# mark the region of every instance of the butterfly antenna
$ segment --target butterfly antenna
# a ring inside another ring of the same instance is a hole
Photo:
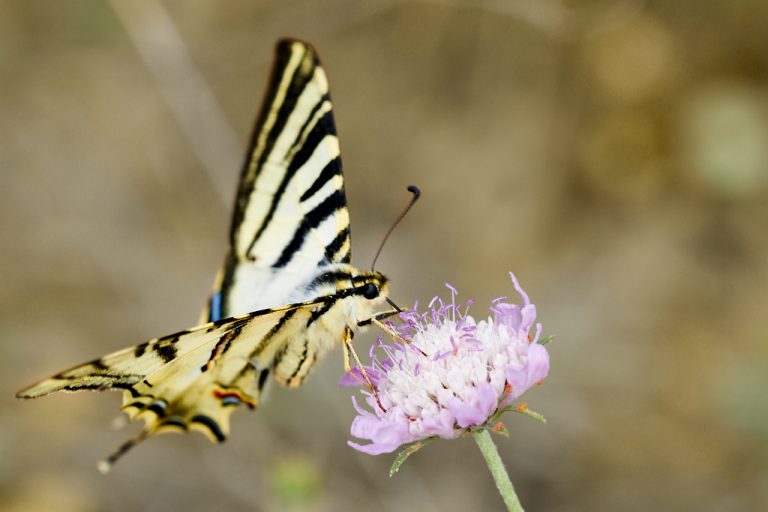
[[[420,189],[417,186],[411,185],[406,189],[413,194],[413,195],[409,202],[390,227],[386,233],[373,259],[371,270],[375,270],[375,265],[381,253],[383,248],[389,237],[397,225],[398,225],[420,197],[421,193]]]

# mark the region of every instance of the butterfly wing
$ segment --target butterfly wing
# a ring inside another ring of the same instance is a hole
[[[143,439],[156,433],[173,430],[199,430],[214,441],[223,441],[229,433],[229,416],[237,406],[245,405],[253,409],[257,406],[264,388],[284,353],[289,340],[296,337],[298,330],[305,326],[320,303],[303,303],[276,309],[265,310],[196,327],[125,349],[62,372],[17,393],[18,398],[36,398],[57,391],[102,390],[113,389],[124,390],[123,410],[133,419],[145,419],[145,430],[138,439]],[[127,449],[125,444],[117,453],[115,459]]]
[[[257,119],[240,178],[229,238],[229,251],[203,316],[205,321],[215,321],[222,318],[276,305],[309,300],[302,293],[302,285],[323,266],[332,263],[349,263],[351,254],[350,247],[349,218],[344,190],[339,147],[326,75],[313,48],[308,44],[294,40],[281,40],[276,47],[274,66],[261,112]]]

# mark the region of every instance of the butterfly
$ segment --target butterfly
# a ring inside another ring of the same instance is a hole
[[[381,310],[388,300],[388,278],[376,271],[362,271],[352,266],[349,222],[338,142],[326,75],[312,46],[297,40],[280,40],[276,47],[273,69],[241,173],[229,235],[228,251],[203,314],[201,325],[110,354],[62,372],[18,392],[18,398],[36,398],[58,391],[123,390],[123,410],[132,420],[145,420],[141,434],[129,440],[99,466],[104,471],[130,448],[154,434],[176,431],[198,431],[219,443],[228,437],[230,413],[242,405],[254,410],[272,380],[292,388],[300,385],[323,355],[338,344],[343,347],[345,369],[350,370],[350,354],[362,369],[351,343],[356,331],[393,313],[393,309]]]

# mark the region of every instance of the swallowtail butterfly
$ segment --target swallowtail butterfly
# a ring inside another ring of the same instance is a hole
[[[258,116],[239,182],[231,226],[228,251],[203,315],[202,325],[143,343],[71,368],[20,391],[18,398],[36,398],[56,391],[123,390],[123,411],[132,419],[145,421],[144,431],[118,448],[101,466],[104,471],[128,449],[149,436],[168,431],[199,431],[214,441],[222,442],[229,433],[229,416],[238,406],[257,407],[265,389],[273,380],[290,387],[299,386],[319,360],[331,347],[343,345],[345,366],[349,369],[352,337],[362,327],[392,312],[376,312],[387,300],[387,278],[376,271],[362,271],[350,265],[350,231],[338,142],[326,75],[313,48],[298,40],[282,40],[277,44],[275,59],[262,110]]]

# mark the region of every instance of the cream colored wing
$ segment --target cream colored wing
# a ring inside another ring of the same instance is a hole
[[[57,391],[101,390],[124,390],[123,410],[133,419],[145,419],[145,428],[140,436],[125,443],[106,463],[110,464],[129,448],[145,438],[160,432],[198,430],[214,441],[223,441],[229,433],[229,416],[237,406],[256,407],[265,388],[274,376],[273,371],[279,356],[285,353],[292,340],[299,338],[320,302],[312,302],[256,312],[243,316],[206,324],[120,351],[62,372],[17,393],[18,398],[36,398]]]

